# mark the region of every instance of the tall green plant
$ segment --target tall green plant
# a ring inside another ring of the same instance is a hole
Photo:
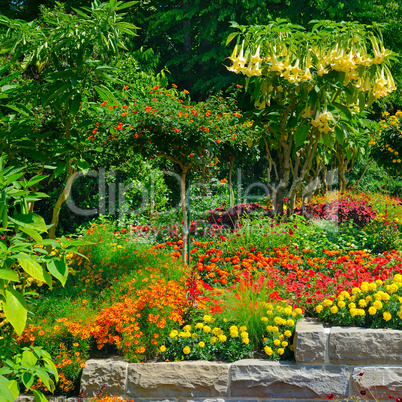
[[[137,2],[124,2],[113,0],[105,3],[95,0],[90,8],[74,9],[74,13],[66,13],[59,3],[54,10],[43,9],[39,19],[29,23],[0,16],[0,26],[6,29],[0,48],[0,53],[10,54],[10,61],[3,66],[1,75],[12,65],[17,65],[16,75],[24,73],[33,75],[31,80],[24,80],[19,84],[12,81],[15,77],[10,72],[1,82],[10,84],[1,86],[1,95],[3,106],[13,110],[13,120],[30,118],[51,123],[52,129],[47,136],[46,153],[43,148],[39,148],[43,159],[54,164],[54,177],[62,174],[66,175],[66,183],[54,206],[49,237],[54,239],[59,218],[60,209],[70,194],[72,184],[79,171],[86,173],[95,157],[89,151],[95,151],[88,140],[87,130],[92,121],[87,119],[91,114],[87,103],[99,97],[104,100],[116,101],[115,97],[108,87],[112,83],[121,85],[122,81],[110,75],[114,68],[112,64],[121,49],[126,49],[123,40],[124,35],[135,35],[136,26],[123,21],[124,14],[118,12],[130,7]],[[14,143],[32,141],[34,134],[23,132],[18,138],[14,138]],[[38,153],[38,143],[34,143],[32,148]]]
[[[15,335],[21,335],[26,325],[29,306],[29,300],[34,294],[29,288],[29,284],[33,281],[45,283],[52,289],[52,276],[60,281],[64,287],[68,274],[68,268],[65,257],[68,252],[77,252],[76,241],[68,242],[64,237],[59,241],[43,239],[43,235],[48,229],[42,217],[29,211],[29,202],[40,200],[46,194],[30,192],[29,188],[44,179],[45,176],[34,176],[28,180],[24,179],[24,167],[6,166],[4,157],[0,157],[0,215],[1,219],[0,230],[0,317],[2,317],[0,328],[0,393],[6,402],[15,400],[19,393],[19,382],[29,389],[38,377],[50,391],[54,391],[54,381],[50,378],[51,374],[57,382],[58,377],[56,368],[47,352],[41,348],[25,349],[20,350]],[[43,394],[38,391],[33,391],[37,401],[45,400]],[[58,249],[58,253],[49,253],[43,248],[48,246]]]

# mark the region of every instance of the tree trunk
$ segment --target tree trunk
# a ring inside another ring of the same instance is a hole
[[[230,159],[229,168],[228,180],[229,190],[229,201],[230,199],[229,206],[232,208],[234,206],[235,200],[234,192],[232,182],[232,175],[234,162],[234,158],[232,158]]]
[[[373,159],[374,158],[370,158],[367,163],[362,174],[358,180],[354,185],[354,186],[357,190],[359,186],[361,181],[365,174],[367,170]]]
[[[48,238],[53,240],[56,236],[56,231],[58,224],[59,220],[60,210],[64,202],[66,201],[70,194],[72,185],[76,176],[79,173],[75,169],[71,167],[67,167],[68,175],[66,184],[59,197],[53,209],[53,214],[51,223],[52,227],[49,229]]]

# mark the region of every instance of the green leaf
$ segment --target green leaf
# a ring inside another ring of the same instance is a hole
[[[36,373],[43,382],[48,389],[52,392],[54,388],[54,386],[53,381],[52,383],[49,375],[45,369],[41,367],[36,367]]]
[[[85,176],[88,172],[90,168],[90,164],[87,161],[83,160],[78,160],[77,163],[77,165],[79,169],[84,175]]]
[[[33,390],[33,392],[35,399],[36,402],[48,402],[47,398],[44,396],[42,392],[35,390]]]
[[[34,382],[34,376],[32,373],[28,372],[24,372],[22,376],[22,381],[26,389],[30,389]]]
[[[16,333],[20,336],[25,328],[27,317],[27,305],[23,295],[16,290],[9,286],[5,292],[5,301],[3,301],[3,310],[6,317],[13,327]]]
[[[46,175],[41,175],[43,176],[35,176],[31,178],[28,182],[26,186],[28,188],[33,186],[47,177]]]
[[[0,375],[0,394],[2,398],[2,402],[14,402],[18,394],[15,398],[11,389],[12,385],[10,381],[5,377],[2,375]]]
[[[119,103],[117,99],[113,94],[106,86],[102,85],[98,86],[94,86],[94,88],[104,102],[105,99],[111,103]]]
[[[19,395],[20,390],[19,385],[17,380],[11,380],[8,385],[8,386],[11,391],[13,395],[14,399],[18,399],[17,398]]]
[[[44,239],[43,241],[43,245],[46,246],[50,245],[51,246],[56,249],[59,247],[60,247],[60,243],[58,241],[51,239]]]
[[[17,259],[19,263],[25,272],[26,272],[35,279],[48,284],[51,289],[52,287],[52,282],[51,277],[44,269],[44,268],[35,261],[28,255],[23,253],[19,254],[26,257]]]
[[[307,125],[303,125],[299,127],[298,126],[297,132],[296,130],[294,141],[295,141],[295,145],[298,147],[303,144],[307,137],[308,132],[309,130],[309,126]]]
[[[47,268],[50,273],[56,278],[60,281],[64,288],[68,275],[68,267],[66,262],[64,258],[63,260],[51,260],[51,261],[47,263]]]
[[[10,281],[19,282],[19,278],[17,273],[14,271],[10,269],[6,268],[7,269],[0,269],[0,279],[7,280],[5,281]]]
[[[59,379],[57,369],[53,361],[51,359],[49,354],[49,357],[43,357],[43,359],[45,366],[50,373],[54,375],[54,376],[57,383]]]
[[[345,115],[348,119],[352,119],[352,115],[351,112],[348,107],[345,106],[337,102],[333,102],[332,105],[334,106],[343,113],[345,114]]]
[[[81,101],[81,94],[79,93],[77,94],[76,94],[72,100],[71,105],[70,112],[74,115],[76,115],[78,112],[80,107]]]
[[[338,143],[342,145],[344,142],[344,133],[342,129],[338,126],[335,127],[335,132],[336,140]]]
[[[26,116],[34,116],[34,113],[28,108],[24,105],[20,103],[14,103],[16,104],[12,104],[6,105],[4,106],[15,111]]]
[[[33,213],[29,213],[27,214],[19,214],[12,216],[14,217],[9,217],[10,221],[11,221],[15,224],[21,227],[24,227],[42,232],[47,232],[46,225],[46,224],[43,218],[39,215]]]
[[[20,226],[22,227],[19,227],[20,230],[25,233],[33,239],[40,245],[44,244],[43,243],[43,239],[41,235],[36,231],[30,228]]]
[[[37,363],[38,359],[35,355],[31,350],[24,350],[22,354],[22,358],[21,362],[25,365],[28,365],[33,366]],[[29,388],[28,386],[27,388]]]
[[[131,7],[139,2],[137,1],[130,1],[126,3],[122,3],[124,4],[118,6],[117,9],[118,11]]]
[[[324,143],[329,149],[333,149],[335,142],[335,137],[334,133],[329,133],[327,134],[323,132],[322,135],[322,139]]]
[[[226,46],[239,34],[238,32],[234,32],[232,33],[231,33],[228,37],[226,41]]]

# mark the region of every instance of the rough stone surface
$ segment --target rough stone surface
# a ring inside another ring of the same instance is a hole
[[[402,398],[402,384],[401,380],[402,376],[402,367],[395,367],[365,366],[360,367],[354,367],[352,377],[353,375],[354,383],[351,389],[351,396],[359,396],[362,389],[366,391],[366,395],[370,394],[368,390],[369,388],[377,398],[378,400],[383,398],[389,400],[387,395],[392,395],[393,398]],[[359,376],[362,372],[363,376]]]
[[[328,350],[329,362],[332,364],[372,365],[390,365],[388,364],[402,365],[402,331],[387,329],[370,329],[350,327],[351,328],[341,327],[332,327],[329,337]]]
[[[257,399],[247,399],[229,398],[210,398],[204,399],[206,398],[196,399],[183,399],[181,398],[177,401],[182,402],[258,402]]]
[[[93,395],[94,392],[98,392],[102,385],[106,385],[105,393],[116,395],[124,395],[125,391],[126,376],[128,363],[125,361],[114,359],[91,359],[86,362],[86,366],[83,370],[80,389],[85,388],[85,396],[89,395]]]
[[[231,397],[245,397],[285,399],[325,399],[327,394],[332,393],[341,398],[348,397],[350,371],[346,366],[312,365],[304,366],[288,362],[271,362],[260,360],[242,360],[233,364],[231,368]]]
[[[188,397],[216,397],[228,395],[228,364],[216,362],[195,361],[193,362],[173,362],[159,363],[137,364],[129,364],[128,369],[128,380],[126,393],[128,397],[157,398]]]
[[[322,364],[326,362],[326,347],[328,336],[322,324],[312,319],[303,319],[298,322],[296,326],[296,333],[294,339],[295,360],[299,363],[307,363]]]

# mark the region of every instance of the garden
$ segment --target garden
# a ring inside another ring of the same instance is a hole
[[[161,24],[159,11],[131,2],[96,0],[86,6],[57,3],[54,9],[39,5],[33,22],[23,13],[33,5],[24,1],[20,10],[4,9],[0,24],[0,401],[13,402],[21,394],[32,395],[41,402],[54,395],[105,402],[121,400],[109,392],[107,383],[93,396],[80,389],[81,375],[88,359],[118,357],[132,363],[157,363],[196,360],[233,362],[244,359],[295,361],[295,325],[305,317],[328,326],[402,330],[402,108],[399,85],[402,79],[397,41],[393,41],[389,26],[365,23],[369,13],[343,19],[322,17],[308,23],[281,5],[268,21],[257,12],[221,28],[222,44],[215,42],[215,59],[224,49],[224,70],[207,82],[200,52],[187,61],[194,71],[186,77],[180,58],[168,64],[163,53],[137,46],[141,22],[147,28],[147,41],[157,47],[154,30]],[[361,389],[361,400],[381,400],[368,389]],[[182,25],[196,32],[205,12],[198,11],[199,21]],[[171,36],[171,41],[184,41],[184,60],[190,36]],[[197,57],[201,72],[193,77]],[[201,52],[206,40],[191,50]],[[328,388],[327,399],[337,399]],[[401,395],[389,395],[399,402]]]

